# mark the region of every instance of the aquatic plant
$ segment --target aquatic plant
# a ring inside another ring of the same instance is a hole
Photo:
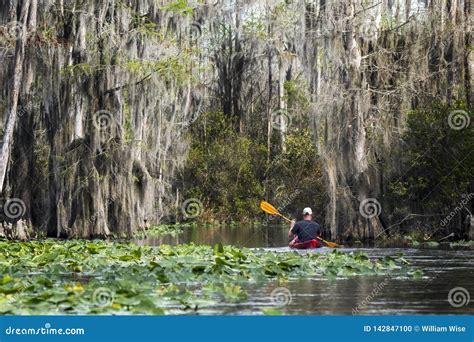
[[[151,237],[156,236],[171,235],[175,236],[183,232],[183,228],[186,226],[190,226],[192,225],[176,224],[171,225],[169,224],[163,224],[161,225],[153,226],[146,230],[147,231],[141,230],[137,231],[134,235],[135,237],[140,238]]]
[[[344,252],[335,250],[329,253],[306,253],[302,255],[295,252],[277,252],[218,245],[213,247],[190,244],[176,246],[162,245],[158,247],[141,246],[131,243],[80,240],[66,241],[47,239],[48,240],[23,242],[0,241],[0,314],[159,314],[195,311],[219,302],[241,302],[247,298],[246,286],[301,277],[325,277],[334,278],[364,275],[382,275],[397,272],[408,275],[414,272],[400,255],[371,261],[365,253]]]

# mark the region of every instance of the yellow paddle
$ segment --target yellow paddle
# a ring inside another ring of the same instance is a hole
[[[271,215],[276,215],[281,217],[287,221],[291,223],[291,219],[288,218],[281,214],[274,206],[269,203],[265,201],[261,201],[260,206],[261,209],[267,213]],[[329,247],[338,247],[340,246],[336,243],[327,241],[319,237],[315,237],[318,239],[322,241]]]

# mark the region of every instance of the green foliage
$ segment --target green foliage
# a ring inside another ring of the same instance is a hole
[[[260,177],[260,165],[265,164],[265,147],[234,131],[230,119],[220,112],[205,113],[193,124],[192,133],[192,143],[184,176],[186,183],[186,197],[202,198],[208,211],[200,217],[209,220],[216,219],[220,221],[243,220],[254,217],[259,212],[258,205],[259,201],[263,196],[263,188]]]
[[[291,80],[289,81],[285,81],[284,83],[285,97],[288,102],[288,107],[292,108],[296,105],[300,106],[304,109],[308,108],[309,102],[304,91],[303,92],[304,87],[295,80]]]
[[[433,236],[434,234],[422,230],[424,229],[418,229],[405,233],[395,233],[389,236],[384,236],[376,240],[376,247],[386,247],[390,248],[403,246],[404,247],[429,248],[433,248],[437,249],[442,248],[444,249],[451,248],[474,249],[474,241],[464,241],[466,240],[454,241],[445,240],[437,241]]]
[[[187,0],[177,0],[169,3],[159,8],[163,11],[170,11],[177,14],[184,15],[192,15],[194,8],[190,6],[190,5]]]
[[[272,316],[276,316],[283,315],[283,311],[278,309],[272,308],[264,308],[260,311],[262,311],[264,315]]]
[[[268,36],[268,31],[266,26],[265,23],[260,20],[253,17],[250,18],[244,22],[244,27],[243,29],[246,36],[262,39],[266,39]]]
[[[249,221],[262,216],[258,206],[259,202],[265,197],[271,198],[277,206],[284,202],[293,213],[299,212],[303,206],[313,205],[322,215],[325,204],[325,195],[320,161],[308,130],[295,130],[286,137],[286,149],[267,159],[267,150],[260,137],[251,138],[236,132],[231,118],[220,112],[203,113],[192,125],[191,136],[192,144],[183,178],[186,198],[202,198],[207,212],[199,218],[205,221]]]
[[[402,198],[411,201],[424,201],[425,205],[434,209],[438,203],[452,203],[459,200],[462,194],[467,194],[474,191],[474,185],[472,181],[472,171],[474,167],[474,154],[470,153],[474,150],[474,131],[471,126],[460,129],[452,129],[454,117],[450,117],[454,111],[462,111],[468,115],[468,110],[462,102],[451,106],[441,103],[434,103],[428,108],[421,108],[409,113],[407,117],[407,130],[403,137],[404,145],[401,161],[404,165],[405,174],[391,183],[391,191]],[[471,121],[474,120],[471,113]]]
[[[134,29],[135,29],[143,35],[149,38],[153,38],[161,36],[160,35],[160,30],[157,24],[151,21],[149,17],[147,16],[143,16],[136,14],[138,13],[133,13],[133,25]]]
[[[324,211],[326,206],[326,193],[323,178],[322,166],[318,155],[310,134],[309,130],[300,130],[296,129],[286,137],[286,149],[277,154],[272,160],[268,166],[267,170],[268,188],[270,193],[269,198],[272,198],[276,206],[284,206],[284,212],[290,213],[295,216],[300,214],[301,208],[311,206],[315,210],[317,218],[321,220],[324,215]]]
[[[173,224],[174,225],[161,224],[163,225],[154,226],[150,227],[146,232],[142,230],[136,231],[137,232],[133,235],[138,238],[155,237],[166,235],[170,235],[175,236],[181,234],[183,231],[183,227],[187,225]]]
[[[126,71],[133,73],[138,79],[146,77],[149,77],[150,74],[155,73],[159,76],[166,82],[176,82],[180,85],[193,80],[193,76],[190,72],[193,66],[190,56],[190,54],[180,54],[180,56],[171,56],[157,60],[128,59],[123,63],[118,66]],[[99,64],[93,65],[85,63],[78,63],[80,64],[69,65],[62,71],[72,77],[82,75],[91,76],[106,69],[108,66]]]
[[[122,66],[127,70],[134,73],[140,77],[144,77],[154,72],[167,82],[171,82],[175,81],[180,84],[193,79],[190,73],[190,60],[189,55],[183,54],[178,57],[172,56],[156,60],[148,60],[130,59]]]
[[[77,64],[69,65],[62,71],[71,76],[74,76],[82,74],[84,75],[91,76],[98,70],[101,68],[98,66],[94,66],[90,64],[84,63],[79,63]]]
[[[462,241],[452,242],[450,243],[450,247],[454,248],[459,247],[468,247],[472,249],[474,249],[474,241],[472,240],[467,241],[461,240]]]
[[[241,302],[247,298],[246,286],[257,283],[262,284],[270,280],[304,277],[344,277],[360,275],[412,274],[413,270],[399,257],[371,260],[364,254],[345,253],[337,251],[331,253],[299,255],[295,252],[279,253],[260,250],[240,249],[231,246],[217,247],[189,245],[149,247],[132,244],[77,240],[49,240],[24,242],[0,241],[0,310],[1,314],[165,314],[168,309],[176,312],[197,311],[204,307],[223,302]]]

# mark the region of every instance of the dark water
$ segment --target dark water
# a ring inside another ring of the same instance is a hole
[[[249,315],[262,314],[263,308],[278,308],[285,314],[306,315],[346,315],[350,314],[371,315],[474,314],[474,261],[471,249],[411,248],[343,248],[342,251],[363,251],[373,258],[401,253],[416,267],[423,270],[424,276],[417,280],[396,275],[386,276],[360,276],[330,280],[317,278],[313,279],[294,279],[284,283],[269,282],[263,286],[248,285],[249,296],[246,302],[237,304],[223,304],[203,309],[199,314],[226,314]],[[278,251],[290,251],[287,247],[287,227],[222,227],[218,228],[189,228],[179,235],[174,237],[168,236],[150,239],[138,242],[152,245],[190,243],[213,245],[218,242],[242,247],[263,248]],[[317,250],[322,253],[329,252],[329,247]],[[451,290],[453,294],[451,304],[448,298]],[[459,307],[450,304],[456,305],[468,303]]]
[[[249,226],[227,227],[219,227],[185,228],[182,234],[175,236],[168,235],[160,237],[150,237],[143,242],[149,245],[171,244],[173,245],[193,242],[196,244],[213,245],[220,242],[224,245],[234,245],[240,247],[258,248],[259,247],[279,247],[286,246],[288,242],[287,234],[289,227],[279,226],[271,226],[253,227]]]

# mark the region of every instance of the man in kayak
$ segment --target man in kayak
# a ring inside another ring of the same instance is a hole
[[[308,207],[303,209],[303,220],[296,222],[292,220],[290,225],[290,229],[288,233],[289,238],[293,238],[289,245],[290,247],[299,248],[322,247],[323,245],[318,238],[320,234],[320,225],[312,220],[312,209]]]

